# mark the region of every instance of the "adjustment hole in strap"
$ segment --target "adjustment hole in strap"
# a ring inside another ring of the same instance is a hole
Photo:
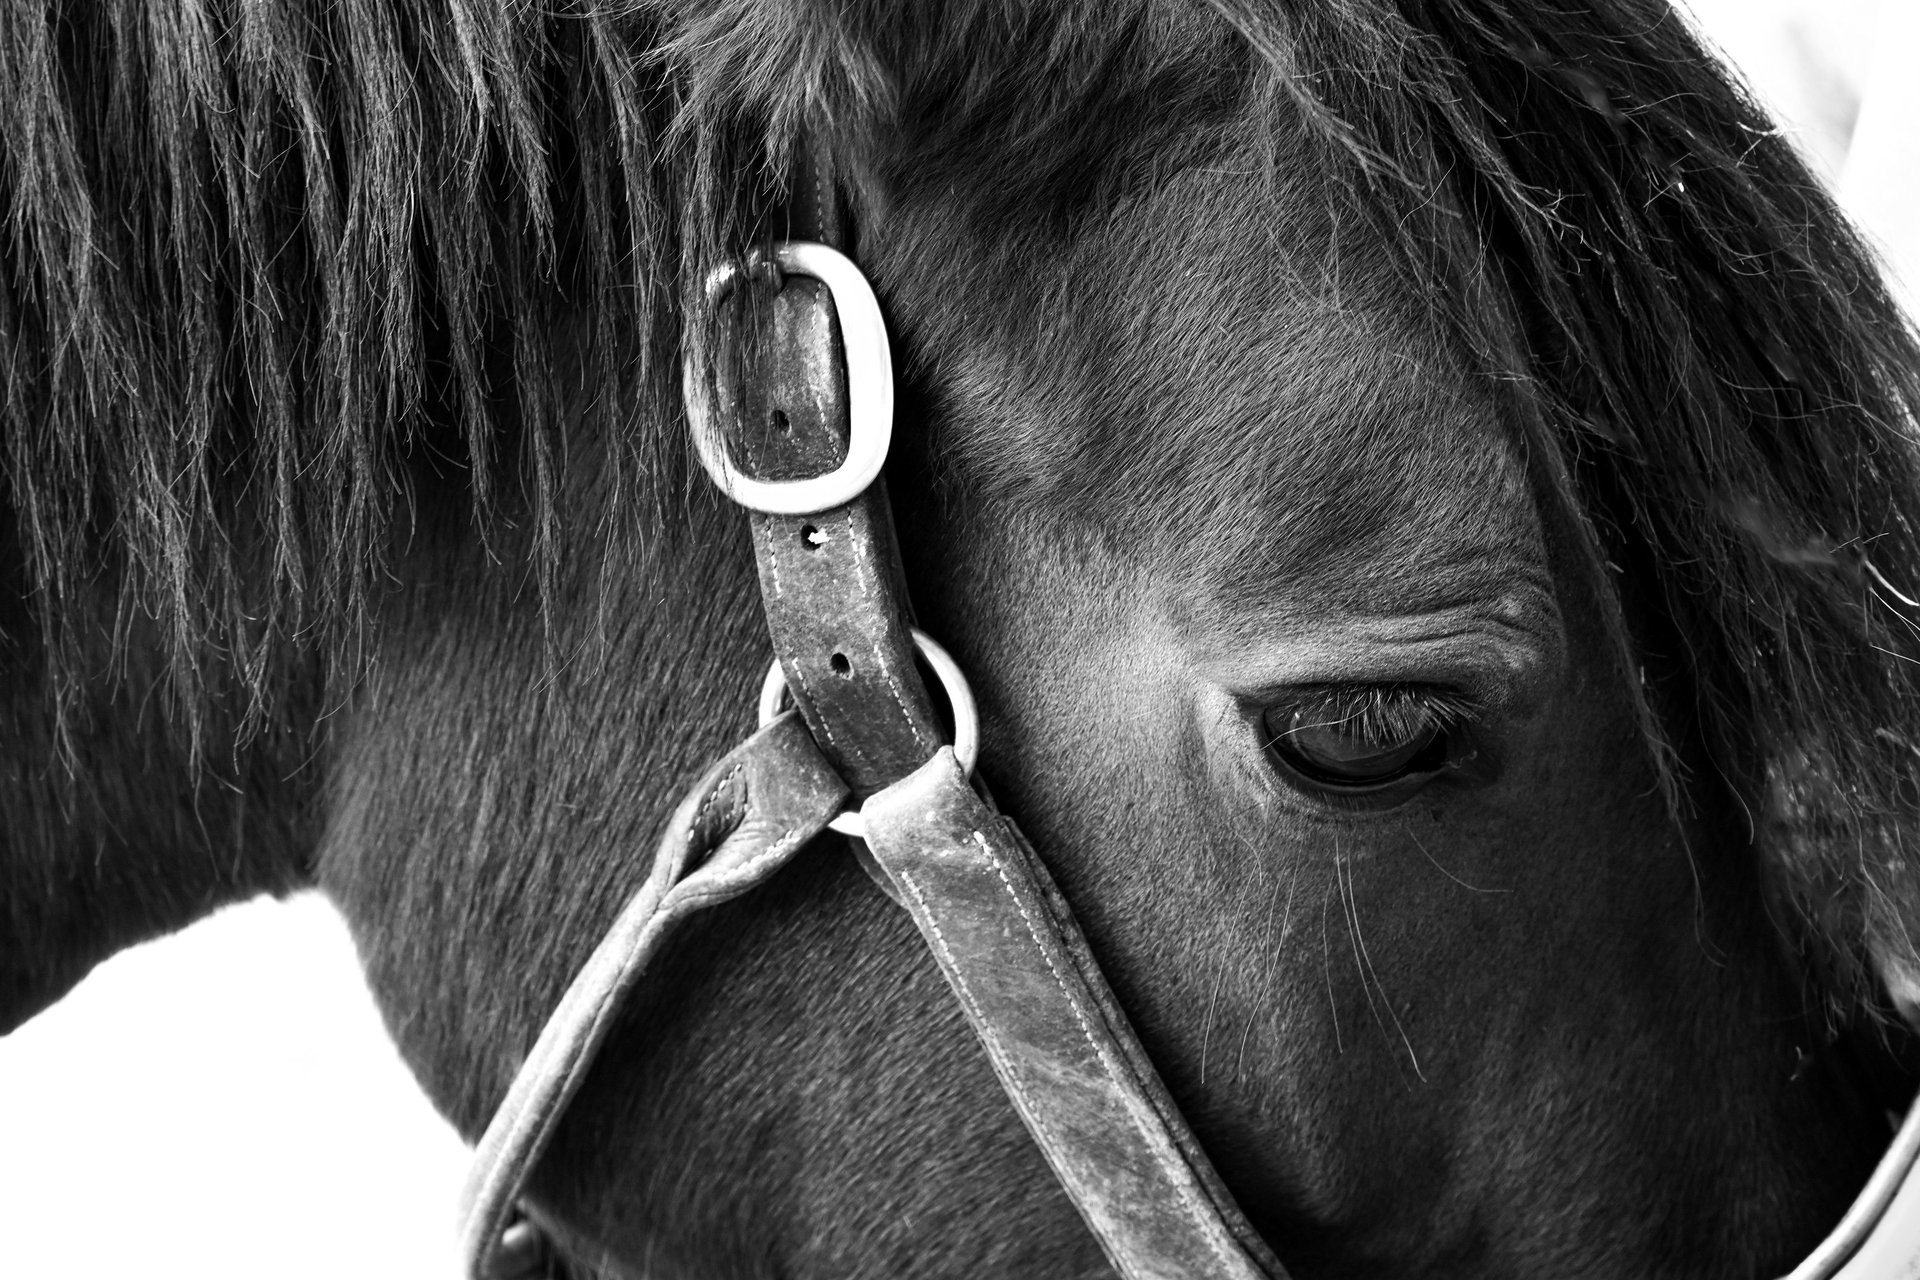
[[[920,657],[935,674],[950,703],[954,729],[952,746],[961,771],[971,777],[977,760],[979,741],[977,708],[967,680],[948,651],[916,627],[910,631]],[[764,727],[784,712],[787,696],[787,679],[780,663],[776,658],[763,681],[758,710],[759,724]],[[864,839],[865,827],[857,810],[847,810],[835,817],[829,825],[837,832]],[[828,666],[843,675],[851,674],[851,664],[842,653],[834,653]]]
[[[782,436],[787,436],[792,428],[788,417],[782,410],[775,409],[770,412],[770,424],[773,431]]]
[[[803,547],[810,551],[817,551],[826,545],[828,540],[827,536],[817,525],[807,524],[800,529],[800,537]]]

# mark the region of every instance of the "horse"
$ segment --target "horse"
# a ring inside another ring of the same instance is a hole
[[[1916,811],[1920,351],[1860,243],[1780,136],[1662,0],[964,0],[949,5],[671,0],[514,6],[416,0],[37,0],[11,11],[0,46],[5,414],[0,1029],[45,1008],[104,956],[245,896],[320,886],[346,915],[389,1029],[432,1102],[471,1138],[482,1132],[571,978],[647,874],[646,850],[687,783],[749,730],[768,649],[739,518],[691,462],[681,364],[725,326],[702,282],[782,231],[797,154],[820,153],[894,342],[898,424],[886,476],[919,622],[968,672],[981,710],[979,775],[1040,851],[1143,1046],[1249,1223],[1292,1275],[1755,1276],[1786,1272],[1841,1216],[1920,1080],[1920,881],[1904,854]],[[839,836],[820,837],[762,887],[689,923],[626,1002],[528,1186],[527,1203],[573,1272],[609,1276],[1095,1275],[1106,1263],[1019,1124],[914,928]]]

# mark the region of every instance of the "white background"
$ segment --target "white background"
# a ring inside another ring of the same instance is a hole
[[[452,1220],[464,1149],[426,1105],[382,1033],[343,926],[325,903],[310,895],[288,903],[258,902],[223,912],[180,935],[127,952],[105,963],[67,999],[0,1042],[0,1273],[43,1280],[194,1277],[198,1280],[453,1280]],[[1920,261],[1919,77],[1920,0],[1693,0],[1703,23],[1755,83],[1895,259]]]

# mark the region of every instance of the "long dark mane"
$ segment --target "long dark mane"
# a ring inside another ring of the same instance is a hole
[[[1920,647],[1913,621],[1920,351],[1857,240],[1791,150],[1660,0],[1349,0],[1114,6],[639,4],[625,10],[384,0],[93,4],[55,1],[16,11],[0,41],[6,233],[0,336],[5,348],[6,569],[25,603],[6,612],[13,664],[66,700],[82,678],[79,595],[100,579],[161,629],[172,691],[186,708],[224,699],[258,720],[315,653],[350,684],[369,603],[427,491],[456,493],[473,530],[546,597],[570,545],[656,537],[683,476],[677,366],[688,280],[766,229],[755,222],[801,130],[828,141],[857,182],[948,184],[958,216],[1007,223],[1006,254],[1033,253],[1155,174],[1171,142],[1300,117],[1320,141],[1325,181],[1370,211],[1377,234],[1510,405],[1538,472],[1590,535],[1583,553],[1617,610],[1621,663],[1644,695],[1649,744],[1700,743],[1721,779],[1670,776],[1675,798],[1724,781],[1749,812],[1788,930],[1847,1008],[1871,1002],[1866,949],[1914,957],[1920,886],[1901,856],[1915,806]],[[602,433],[634,517],[617,529],[573,528],[555,498],[573,430]],[[592,389],[579,424],[556,416],[567,382]]]

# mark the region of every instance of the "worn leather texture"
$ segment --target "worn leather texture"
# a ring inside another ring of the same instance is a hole
[[[462,1198],[461,1248],[464,1274],[471,1280],[507,1280],[519,1262],[499,1249],[517,1197],[624,1002],[673,926],[701,909],[735,897],[765,880],[819,832],[846,803],[849,790],[818,750],[807,728],[791,712],[770,723],[710,768],[679,805],[659,843],[649,878],[629,901],[551,1015],[478,1145]]]
[[[880,481],[846,505],[808,516],[751,515],[750,525],[769,630],[796,705],[826,754],[860,799],[904,775],[928,758],[945,737],[937,713],[915,665],[907,595],[884,485]],[[727,443],[737,466],[759,480],[785,480],[824,474],[845,458],[849,428],[845,364],[830,292],[815,280],[788,276],[774,293],[768,284],[743,278],[732,320],[739,359],[722,360],[720,396]],[[812,163],[796,168],[787,234],[837,247],[841,239],[836,201]]]
[[[1115,1268],[1128,1280],[1283,1279],[1285,1272],[1243,1218],[1170,1099],[1115,1001],[1050,877],[1012,824],[988,807],[962,773],[948,748],[864,805],[868,845],[922,932],[980,1039],[1007,1094]]]

